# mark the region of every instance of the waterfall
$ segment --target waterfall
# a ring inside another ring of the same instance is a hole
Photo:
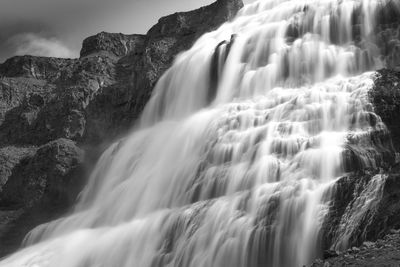
[[[368,91],[373,85],[374,70],[385,65],[375,41],[376,13],[386,0],[260,0],[244,7],[234,20],[201,37],[190,50],[179,55],[172,66],[160,79],[138,124],[131,134],[114,144],[103,154],[71,215],[38,227],[25,238],[25,248],[0,262],[0,266],[117,267],[213,267],[302,266],[321,256],[321,227],[329,210],[332,191],[337,180],[353,169],[355,160],[362,167],[379,167],[378,138],[372,139],[373,134],[385,132],[386,128],[368,100]],[[371,207],[369,198],[378,197],[383,179],[375,178],[362,194],[363,198],[347,210],[341,228],[337,248],[346,248],[348,235],[354,228],[364,206]]]

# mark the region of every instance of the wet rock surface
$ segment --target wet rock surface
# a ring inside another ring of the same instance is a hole
[[[98,156],[110,141],[121,135],[133,125],[147,102],[158,79],[172,63],[176,55],[191,46],[200,35],[213,30],[226,21],[234,17],[243,4],[241,0],[219,0],[213,4],[194,11],[177,13],[163,18],[145,35],[101,32],[84,40],[79,59],[69,59],[22,56],[12,57],[0,65],[0,257],[12,252],[19,247],[24,236],[37,225],[56,218],[66,212],[75,200],[84,183],[85,168],[95,162]]]
[[[333,198],[328,214],[328,218],[323,226],[321,238],[321,244],[325,251],[324,260],[318,260],[311,266],[400,266],[400,237],[399,232],[392,229],[400,229],[400,167],[399,163],[400,139],[400,126],[398,117],[400,113],[400,73],[398,68],[379,70],[376,75],[374,86],[369,93],[369,96],[375,112],[382,119],[389,131],[390,138],[385,137],[386,142],[385,147],[391,150],[380,154],[384,157],[380,160],[382,166],[374,168],[359,168],[351,174],[338,180],[334,187]],[[347,247],[353,248],[348,250],[342,248],[336,244],[338,230],[343,222],[342,218],[351,219],[345,215],[356,206],[357,199],[367,203],[368,184],[376,189],[380,185],[377,191],[378,200],[374,203],[368,203],[369,207],[362,213],[355,214],[357,218],[345,226],[348,230]],[[379,183],[372,183],[373,177],[380,177]],[[382,145],[382,140],[377,142],[378,138],[374,138],[378,145]],[[353,162],[352,166],[359,166]]]
[[[400,228],[400,168],[396,166],[391,169],[384,171],[366,171],[355,173],[341,179],[335,184],[331,206],[322,230],[323,240],[323,246],[326,251],[333,250],[339,251],[349,247],[361,245],[365,240],[369,240],[373,241],[384,236],[389,233],[391,229],[395,229]],[[348,243],[335,243],[345,239]],[[338,236],[345,231],[346,236]]]

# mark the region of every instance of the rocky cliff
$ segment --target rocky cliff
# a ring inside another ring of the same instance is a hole
[[[197,38],[234,17],[243,4],[241,0],[219,0],[213,4],[190,12],[178,13],[162,18],[146,35],[128,35],[103,32],[84,40],[79,59],[67,59],[26,56],[12,57],[0,66],[0,256],[10,253],[18,247],[25,234],[36,225],[55,218],[68,210],[82,188],[88,167],[108,143],[131,127],[142,111],[151,94],[156,81],[172,63],[177,54],[189,48]]]

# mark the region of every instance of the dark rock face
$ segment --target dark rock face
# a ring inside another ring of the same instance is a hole
[[[71,66],[71,64],[77,60],[73,59],[49,58],[44,57],[24,56],[22,57],[14,57],[7,60],[2,64],[0,66],[0,77],[15,77],[32,78],[42,80],[54,81],[58,79],[63,71]]]
[[[390,1],[385,5],[379,9],[379,13],[377,14],[376,19],[378,26],[375,30],[377,37],[376,42],[381,51],[381,54],[385,56],[386,65],[391,68],[395,67],[399,64],[400,56],[400,6],[398,1]]]
[[[9,147],[5,147],[0,149],[0,193],[3,191],[3,187],[8,181],[12,174],[15,167],[20,164],[23,160],[27,158],[31,158],[36,152],[36,148],[27,148]]]
[[[373,90],[371,90],[369,95],[372,103],[373,103],[375,111],[381,118],[391,132],[392,140],[396,151],[400,152],[400,121],[398,117],[400,113],[400,72],[395,70],[387,69],[382,70],[378,71]]]
[[[2,206],[13,207],[30,207],[34,206],[38,203],[43,203],[47,202],[56,205],[67,205],[75,200],[77,192],[71,188],[79,187],[80,181],[74,180],[74,172],[78,169],[83,161],[83,151],[77,147],[73,141],[66,139],[58,139],[38,148],[36,153],[26,157],[19,162],[13,169],[11,175],[3,188],[0,202]]]
[[[169,68],[177,54],[188,48],[204,33],[213,30],[226,21],[233,18],[243,4],[241,0],[218,0],[217,2],[194,11],[174,14],[163,18],[145,35],[130,35],[102,32],[84,40],[79,59],[66,59],[25,56],[13,57],[0,65],[0,257],[15,250],[27,232],[37,225],[60,216],[71,206],[84,183],[83,147],[86,151],[85,165],[90,165],[109,142],[129,129],[139,116],[151,95],[153,87],[165,70]]]
[[[33,69],[40,69],[31,57],[18,57],[13,60],[19,63],[14,67],[6,65],[13,70],[3,73],[2,84],[9,87],[9,93],[3,97],[7,100],[8,95],[14,95],[11,100],[3,102],[4,117],[3,122],[0,126],[0,140],[1,145],[16,144],[41,145],[58,138],[69,138],[79,142],[84,136],[86,122],[85,109],[100,86],[105,86],[115,82],[114,73],[116,58],[102,55],[78,60],[69,60],[69,65],[65,65],[65,59],[49,59],[50,65],[47,69],[53,69],[57,62],[61,69],[52,71],[50,76],[48,71],[41,72],[37,71],[31,76],[24,72],[20,72],[21,66],[29,65]],[[20,89],[19,84],[27,85]],[[40,64],[42,63],[43,58],[39,58]],[[8,73],[14,76],[4,76]],[[14,91],[20,94],[13,94]]]
[[[3,255],[10,252],[19,247],[23,238],[29,230],[39,224],[54,218],[67,210],[75,200],[80,190],[83,183],[82,174],[83,151],[72,141],[67,139],[58,139],[36,149],[32,148],[18,148],[11,147],[2,149],[4,156],[8,161],[7,168],[2,167],[2,179],[6,178],[0,196],[0,238],[2,241],[0,244],[0,253]]]

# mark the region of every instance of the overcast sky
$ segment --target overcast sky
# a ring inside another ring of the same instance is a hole
[[[32,54],[33,55],[67,57],[77,57],[84,38],[102,31],[113,32],[120,32],[128,34],[137,33],[145,33],[161,17],[179,11],[185,11],[195,9],[213,2],[213,0],[0,0],[0,62],[14,55]],[[248,3],[255,0],[244,0]]]

